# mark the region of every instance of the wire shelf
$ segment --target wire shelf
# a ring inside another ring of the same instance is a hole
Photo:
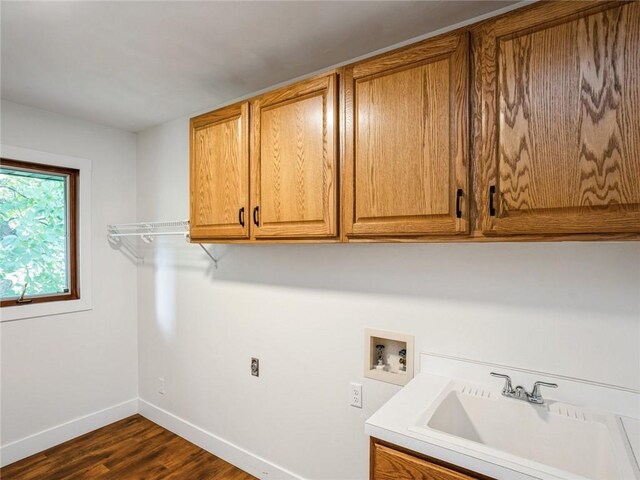
[[[189,221],[185,220],[179,221],[143,222],[120,224],[111,224],[107,225],[108,237],[109,242],[115,246],[124,246],[127,250],[132,251],[131,245],[123,244],[125,237],[137,237],[148,243],[152,243],[155,236],[160,236],[181,235],[189,242]],[[198,244],[214,263],[216,269],[218,265],[218,261],[206,248],[203,244],[199,243]],[[134,254],[137,259],[141,259],[139,256]]]
[[[129,236],[137,236],[146,241],[151,241],[153,236],[162,235],[181,235],[188,236],[189,230],[189,221],[166,221],[164,222],[145,222],[121,224],[112,224],[107,226],[109,238],[113,238]]]

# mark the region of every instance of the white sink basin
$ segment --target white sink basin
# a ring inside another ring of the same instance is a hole
[[[635,478],[630,462],[630,454],[621,436],[622,431],[619,419],[611,415],[556,402],[548,402],[543,405],[535,405],[520,400],[507,398],[485,388],[452,381],[412,427],[408,427],[411,431],[441,437],[452,443],[494,456],[547,473],[552,478],[605,479],[609,480]]]

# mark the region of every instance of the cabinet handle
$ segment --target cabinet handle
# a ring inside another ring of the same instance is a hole
[[[243,207],[239,209],[238,220],[241,226],[244,227],[245,225],[245,221],[244,216],[245,208]]]
[[[259,226],[259,220],[258,216],[259,212],[259,206],[256,206],[253,211],[253,221],[256,226]]]
[[[496,215],[496,211],[494,203],[494,198],[496,190],[496,187],[492,185],[492,186],[489,187],[489,214],[490,216],[494,216]]]
[[[461,200],[464,194],[462,189],[458,189],[457,191],[456,198],[456,218],[462,218],[461,204]]]

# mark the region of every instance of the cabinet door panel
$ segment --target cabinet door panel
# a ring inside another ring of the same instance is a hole
[[[248,104],[244,103],[219,110],[193,119],[191,126],[191,211],[190,218],[192,239],[231,238],[247,238],[249,233],[248,211],[248,168]]]
[[[323,95],[316,95],[275,108],[262,110],[261,173],[262,184],[273,188],[262,190],[262,222],[267,225],[282,222],[323,222],[323,207],[322,182],[313,180],[322,180],[324,165],[322,160],[324,152],[323,129],[322,121],[317,121],[316,117],[322,119],[323,111]]]
[[[474,477],[435,464],[418,457],[383,446],[375,443],[373,447],[374,463],[371,479],[376,480],[474,480]]]
[[[345,83],[346,115],[345,177],[344,190],[345,229],[347,237],[368,236],[465,233],[468,229],[468,208],[457,197],[457,190],[467,191],[467,93],[468,47],[466,34],[454,34],[347,68]],[[457,218],[457,208],[462,209],[461,218]]]
[[[356,217],[361,220],[410,216],[449,214],[448,192],[449,188],[449,138],[433,134],[439,131],[447,131],[450,120],[447,96],[432,94],[448,89],[449,75],[449,61],[442,60],[380,77],[356,81],[356,89],[358,101],[357,114],[356,143],[359,156],[355,166],[356,190],[359,194],[356,198]],[[403,185],[402,195],[398,195],[397,184]],[[435,141],[424,141],[425,137]]]
[[[495,137],[487,136],[483,161],[487,163],[487,187],[495,186],[494,213],[481,208],[482,229],[488,233],[583,233],[640,231],[640,5],[636,3],[614,7],[601,5],[586,11],[578,3],[573,12],[567,11],[564,20],[551,15],[555,23],[544,23],[534,9],[509,26],[503,19],[488,28],[484,40],[483,71],[488,73],[484,86],[486,125],[497,125]]]
[[[302,83],[264,96],[254,102],[254,121],[253,142],[254,148],[253,205],[260,208],[256,215],[258,222],[253,228],[255,238],[292,237],[328,237],[336,235],[336,178],[335,101],[336,75],[332,75]]]

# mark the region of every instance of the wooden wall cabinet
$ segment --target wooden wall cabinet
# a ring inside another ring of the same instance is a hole
[[[227,241],[337,239],[338,229],[337,197],[338,193],[337,88],[339,76],[334,72],[268,93],[250,101],[233,105],[191,119],[190,171],[190,233],[193,240]]]
[[[251,195],[252,213],[252,238],[259,239],[288,238],[313,238],[336,237],[338,232],[337,217],[338,168],[337,157],[337,75],[332,73],[265,94],[252,102],[252,155]]]
[[[478,24],[379,55],[191,120],[190,236],[197,241],[225,242],[442,241],[640,240],[640,2],[584,2],[540,2]]]
[[[377,480],[488,480],[487,477],[453,466],[445,464],[415,453],[372,438],[370,444],[370,480]]]
[[[468,102],[469,48],[467,31],[439,37],[346,67],[344,74],[344,129],[343,221],[346,238],[392,236],[443,235],[467,233],[469,229],[468,186]]]
[[[481,142],[478,161],[478,212],[481,230],[488,235],[640,232],[640,3],[600,2],[555,2],[513,12],[481,26],[476,71],[480,88]]]
[[[248,211],[249,207],[249,103],[245,102],[234,105],[191,119],[190,132],[190,235],[193,240],[218,239],[241,239],[249,237]]]

